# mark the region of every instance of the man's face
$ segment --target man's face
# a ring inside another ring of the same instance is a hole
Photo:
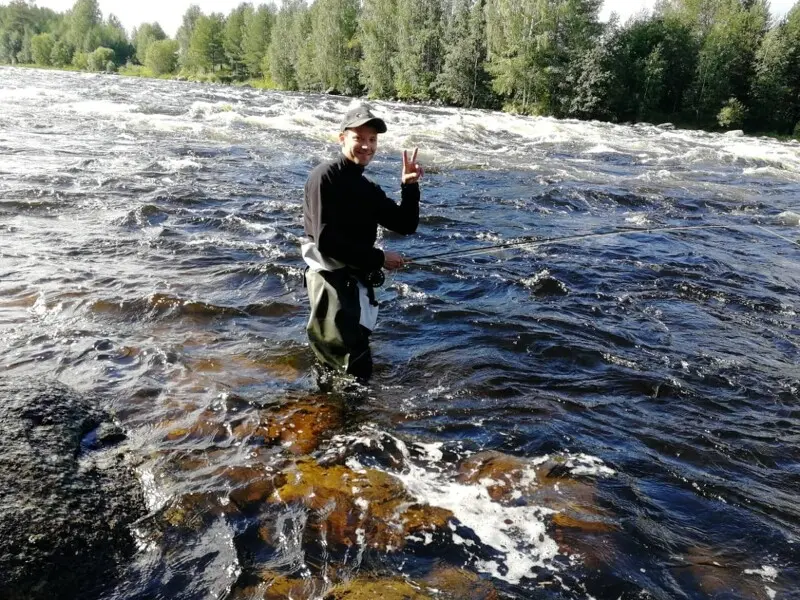
[[[372,159],[377,149],[378,137],[377,130],[369,124],[347,129],[340,133],[339,137],[344,155],[353,162],[365,168]]]

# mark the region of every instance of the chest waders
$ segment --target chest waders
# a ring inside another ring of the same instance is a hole
[[[369,346],[369,339],[377,317],[377,302],[374,295],[374,283],[382,283],[382,274],[365,276],[350,269],[345,268],[330,271],[306,269],[305,280],[311,307],[311,314],[306,328],[310,345],[318,359],[324,364],[364,380],[369,379],[372,373],[372,358]]]

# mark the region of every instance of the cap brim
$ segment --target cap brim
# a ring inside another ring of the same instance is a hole
[[[351,122],[345,125],[344,129],[359,127],[365,125],[372,125],[376,130],[380,134],[387,132],[387,127],[385,123],[382,119],[375,117],[371,118],[368,118]]]

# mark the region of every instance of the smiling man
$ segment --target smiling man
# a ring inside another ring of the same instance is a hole
[[[419,180],[424,172],[416,162],[417,148],[410,157],[404,150],[401,177],[401,201],[399,205],[385,195],[380,187],[363,176],[364,170],[374,157],[378,144],[378,135],[387,132],[386,123],[363,104],[349,110],[343,118],[339,136],[341,155],[334,160],[320,164],[311,172],[305,186],[304,205],[304,225],[307,239],[302,246],[303,257],[308,267],[305,275],[311,310],[307,328],[310,344],[316,356],[324,365],[350,374],[365,382],[372,374],[372,365],[369,337],[376,324],[378,308],[373,289],[383,282],[382,267],[391,270],[401,268],[405,263],[401,254],[375,247],[379,225],[404,235],[415,233],[419,220]]]

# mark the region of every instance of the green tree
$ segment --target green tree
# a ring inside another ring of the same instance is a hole
[[[17,55],[17,62],[23,64],[29,64],[33,63],[32,47],[31,45],[34,34],[31,28],[26,27],[23,32],[21,47]]]
[[[297,68],[301,43],[305,44],[306,40],[297,38],[297,35],[302,34],[302,22],[306,17],[307,9],[303,0],[284,0],[276,16],[266,57],[264,63],[274,84],[285,90],[298,90],[298,77]]]
[[[225,59],[224,55],[223,42],[224,17],[219,13],[213,13],[209,16],[201,15],[195,23],[188,50],[187,69],[198,72],[216,72],[224,63]]]
[[[316,8],[316,4],[309,8],[302,7],[295,13],[289,36],[289,43],[295,47],[295,59],[294,68],[298,89],[305,91],[321,91],[322,85],[315,64],[315,51],[316,43],[313,37],[313,26],[312,15]]]
[[[115,58],[113,49],[103,47],[99,47],[92,52],[88,54],[87,62],[87,66],[89,70],[98,72],[103,71],[107,71],[110,63],[113,67]]]
[[[397,51],[397,30],[395,25],[397,12],[397,0],[363,0],[359,29],[362,55],[359,67],[361,81],[371,98],[389,98],[395,95],[394,57]]]
[[[43,66],[48,66],[52,64],[52,53],[55,43],[55,39],[53,35],[49,33],[43,33],[34,36],[31,40],[31,45],[32,57],[35,64]]]
[[[756,53],[766,32],[770,20],[767,0],[671,0],[662,4],[659,9],[661,13],[680,20],[691,28],[700,46],[693,83],[686,93],[684,101],[697,125],[712,125],[716,123],[717,114],[730,97],[737,98],[747,105],[751,104],[750,95],[754,73]]]
[[[244,79],[246,74],[243,43],[245,22],[248,15],[252,15],[253,11],[252,5],[243,3],[233,10],[230,13],[225,21],[223,32],[223,47],[225,58],[234,78],[239,79]]]
[[[542,112],[549,86],[546,76],[547,56],[549,49],[549,38],[540,28],[547,20],[548,0],[488,0],[486,8],[488,61],[487,68],[492,76],[493,89],[507,100],[510,106],[525,112]]]
[[[576,92],[577,80],[582,74],[580,69],[585,56],[598,44],[603,28],[598,19],[598,13],[603,0],[560,0],[549,4],[547,25],[543,33],[549,41],[549,50],[545,70],[548,89],[546,99],[547,113],[562,117],[569,114],[569,108]]]
[[[133,43],[135,50],[135,57],[139,64],[145,64],[145,62],[150,44],[156,41],[166,40],[167,36],[157,21],[152,23],[142,23],[133,33]]]
[[[89,53],[79,51],[73,52],[72,61],[72,66],[80,70],[89,70]]]
[[[800,123],[800,70],[797,66],[800,62],[800,3],[797,3],[789,12],[784,20],[766,34],[756,54],[754,76],[752,86],[752,100],[750,112],[751,124],[754,128],[788,134],[793,132]]]
[[[50,64],[56,67],[64,67],[72,62],[73,55],[73,51],[67,42],[60,40],[55,40],[51,53]]]
[[[609,75],[605,79],[605,88],[599,93],[604,97],[605,113],[619,120],[661,120],[681,111],[683,98],[694,77],[696,65],[698,46],[691,28],[672,14],[666,17],[658,16],[651,19],[641,19],[629,21],[624,28],[612,32],[605,44],[604,62],[601,68]]]
[[[113,15],[109,15],[106,21],[99,28],[99,44],[104,47],[111,48],[114,52],[116,65],[123,64],[127,62],[130,58],[134,56],[135,49],[129,40],[126,32],[120,21]]]
[[[360,56],[357,36],[359,9],[359,0],[318,0],[312,11],[312,25],[314,45],[314,70],[322,89],[352,94],[359,91],[358,72],[358,63]]]
[[[165,39],[163,40],[157,40],[149,44],[145,61],[145,66],[156,76],[171,74],[177,70],[178,64],[178,54],[179,46],[176,40]]]
[[[0,31],[0,62],[11,64],[16,64],[17,60],[17,55],[22,46],[22,34],[18,31],[4,29]]]
[[[262,66],[269,45],[271,32],[275,17],[274,11],[271,6],[259,5],[256,10],[245,14],[243,37],[242,43],[243,55],[243,60],[248,73],[252,77],[258,77],[264,74]]]
[[[443,13],[441,0],[397,0],[397,51],[393,58],[394,86],[399,97],[405,99],[430,99],[435,91],[433,85],[441,70],[443,61],[442,38]]]
[[[612,59],[609,41],[603,41],[593,48],[577,61],[575,65],[579,74],[575,80],[575,86],[568,110],[570,116],[585,119],[615,120],[616,116],[612,110],[609,97],[613,89]]]
[[[101,37],[100,27],[102,20],[98,0],[76,0],[69,14],[68,42],[79,51],[88,53],[93,51],[100,45]]]
[[[179,64],[184,68],[191,69],[190,65],[191,59],[189,50],[192,37],[197,21],[202,15],[200,8],[196,5],[191,5],[184,14],[182,18],[182,23],[176,34],[176,39],[179,44]]]
[[[741,126],[743,124],[746,112],[746,108],[742,102],[735,98],[730,98],[717,115],[717,121],[720,127],[726,128],[737,127]]]
[[[487,36],[489,63],[487,68],[493,77],[493,87],[497,93],[502,94],[513,108],[526,112],[549,114],[564,114],[568,112],[573,92],[580,74],[579,66],[585,61],[585,56],[592,48],[602,30],[597,18],[600,2],[595,0],[489,0],[487,4]]]
[[[440,96],[448,102],[467,107],[485,106],[491,103],[491,79],[485,68],[486,55],[485,28],[484,0],[457,0],[450,22],[447,28],[446,39],[451,41],[445,55],[443,68],[436,81],[436,88]]]
[[[39,33],[47,31],[46,19],[53,12],[46,13],[34,6],[29,5],[19,0],[15,0],[5,7],[0,7],[0,58],[0,62],[15,64],[20,63],[33,63],[31,43],[34,36]]]

